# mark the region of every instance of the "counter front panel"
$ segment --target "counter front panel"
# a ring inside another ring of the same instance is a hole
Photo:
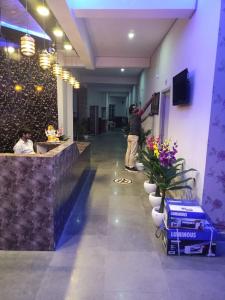
[[[85,179],[83,174],[89,169],[90,163],[90,146],[87,142],[85,146],[82,142],[83,152],[78,151],[80,147],[79,143],[69,142],[64,142],[48,152],[43,154],[29,155],[0,154],[0,163],[1,167],[0,174],[0,249],[9,250],[54,250],[61,233],[76,200],[76,194]]]

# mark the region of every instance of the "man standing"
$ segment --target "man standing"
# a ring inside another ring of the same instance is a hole
[[[19,140],[15,145],[13,148],[15,154],[35,154],[33,146],[33,143],[30,138],[31,138],[31,132],[28,128],[24,128],[19,131],[19,135],[20,139]]]
[[[143,109],[138,109],[136,105],[134,104],[130,105],[129,110],[130,117],[129,118],[129,133],[127,139],[127,149],[125,159],[125,166],[126,170],[133,172],[138,171],[135,167],[135,158],[138,148],[138,143],[139,137],[141,130],[141,117],[145,111],[152,101],[152,97],[145,105]]]

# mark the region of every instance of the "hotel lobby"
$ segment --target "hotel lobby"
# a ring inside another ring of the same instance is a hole
[[[1,0],[0,5],[0,235],[0,300],[176,300],[225,299],[225,172],[225,122],[224,118],[225,100],[225,0],[155,0],[125,1],[39,0]],[[151,147],[158,166],[163,163],[159,155],[167,151],[173,152],[173,165],[183,158],[176,172],[179,176],[180,183],[175,180],[171,186],[167,185],[165,200],[162,200],[165,189],[150,164],[142,156],[149,158]],[[134,170],[124,162],[128,139],[131,134],[131,115],[128,110],[133,104],[143,112],[140,119],[141,131]],[[154,208],[143,185],[153,173],[156,186],[161,187],[160,202],[165,204],[162,220],[157,226],[152,215]],[[180,224],[176,218],[169,225],[169,201],[182,202],[183,213],[189,214],[194,206],[203,213],[206,221],[200,216],[182,220]],[[31,150],[18,150],[18,140],[21,147],[30,143]],[[143,163],[139,169],[138,160]]]

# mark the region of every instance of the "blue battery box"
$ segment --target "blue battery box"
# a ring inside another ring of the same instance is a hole
[[[200,230],[200,231],[204,229],[205,225],[208,221],[208,219],[206,214],[198,203],[197,200],[183,200],[167,199],[166,203],[165,218],[164,220],[167,227],[170,228],[182,228]]]

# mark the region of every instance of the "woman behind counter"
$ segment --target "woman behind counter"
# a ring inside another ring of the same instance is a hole
[[[33,146],[33,143],[31,139],[31,131],[27,128],[22,128],[19,132],[19,136],[20,138],[18,142],[17,142],[13,148],[15,154],[35,154]]]

